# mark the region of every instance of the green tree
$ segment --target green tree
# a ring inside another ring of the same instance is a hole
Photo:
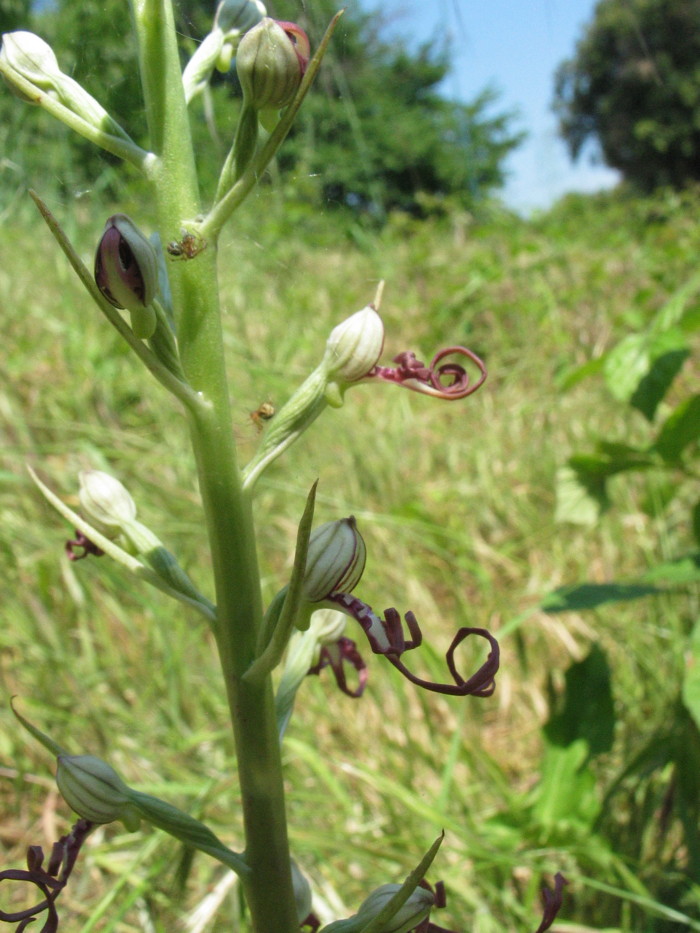
[[[574,57],[562,63],[556,74],[554,106],[559,118],[559,128],[573,158],[578,158],[587,143],[596,141],[607,164],[620,170],[628,181],[646,192],[662,185],[680,186],[700,177],[700,0],[600,0],[589,25],[578,43]]]
[[[449,47],[435,39],[424,41],[414,50],[399,39],[384,40],[380,15],[362,12],[355,3],[349,3],[324,64],[317,91],[306,104],[292,138],[280,154],[280,167],[317,179],[322,201],[367,210],[379,216],[396,207],[419,215],[438,199],[448,196],[469,208],[501,186],[504,180],[503,161],[523,136],[512,128],[512,115],[491,113],[496,94],[487,89],[469,103],[449,102],[440,93],[440,85],[450,70]],[[339,5],[333,0],[316,0],[303,10],[295,0],[269,0],[276,18],[298,20],[310,35],[313,44]]]

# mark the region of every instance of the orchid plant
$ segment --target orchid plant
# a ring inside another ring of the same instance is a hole
[[[28,882],[40,891],[39,903],[21,912],[0,912],[0,918],[21,930],[38,917],[45,933],[59,929],[58,898],[73,871],[82,845],[96,826],[118,820],[133,831],[143,820],[221,862],[239,876],[254,933],[287,933],[318,928],[309,883],[289,853],[280,747],[304,677],[330,667],[341,690],[355,699],[363,693],[368,671],[355,639],[345,634],[348,618],[357,622],[373,653],[383,657],[417,687],[459,697],[490,697],[500,661],[497,640],[484,628],[459,627],[446,654],[446,682],[428,681],[406,665],[406,655],[421,645],[422,634],[414,613],[388,609],[380,616],[356,594],[365,564],[365,545],[354,518],[347,516],[314,528],[314,484],[299,523],[292,574],[266,608],[263,604],[252,505],[259,477],[328,410],[342,406],[347,389],[362,383],[389,383],[442,400],[457,401],[479,389],[487,375],[482,361],[464,346],[440,349],[427,366],[409,351],[395,353],[392,366],[380,365],[385,335],[380,314],[381,288],[368,305],[337,325],[328,337],[319,364],[273,417],[261,418],[259,447],[248,464],[239,466],[223,347],[216,262],[219,234],[257,183],[284,140],[316,74],[338,18],[332,22],[312,58],[307,35],[296,25],[268,18],[260,0],[222,0],[210,31],[182,71],[170,0],[131,0],[150,143],[144,149],[60,66],[49,44],[34,34],[18,31],[3,36],[0,71],[14,93],[46,111],[98,146],[137,169],[151,186],[159,229],[148,237],[123,213],[109,217],[97,242],[94,269],[87,269],[56,218],[36,192],[32,196],[56,240],[99,310],[182,410],[189,426],[213,571],[213,594],[205,595],[154,532],[139,521],[136,502],[117,478],[93,469],[79,475],[79,512],[72,509],[31,470],[37,488],[76,531],[65,547],[70,561],[108,556],[129,573],[200,614],[211,628],[218,650],[236,747],[245,836],[238,850],[230,848],[202,823],[167,802],[130,788],[108,763],[88,753],[72,754],[14,710],[17,720],[57,758],[57,788],[79,818],[70,832],[56,842],[46,865],[40,846],[30,847],[26,869],[6,869],[0,879]],[[215,69],[226,72],[234,59],[243,96],[238,126],[213,195],[199,193],[187,105],[205,89]],[[441,842],[438,838],[403,884],[386,883],[369,895],[353,917],[326,925],[326,933],[440,931],[429,915],[444,900],[439,885],[433,889],[423,880]],[[480,668],[466,676],[457,669],[456,648],[471,634],[486,641],[489,652]],[[540,931],[549,927],[560,905],[563,880],[560,875],[547,895]]]

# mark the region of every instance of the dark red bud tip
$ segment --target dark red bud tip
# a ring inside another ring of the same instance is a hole
[[[277,24],[281,27],[292,43],[298,59],[302,77],[305,73],[310,59],[310,42],[304,30],[296,24],[284,21],[277,21]]]

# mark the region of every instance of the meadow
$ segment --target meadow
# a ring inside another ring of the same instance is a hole
[[[556,930],[700,931],[700,853],[672,802],[677,772],[662,738],[678,714],[679,688],[700,600],[697,583],[665,595],[563,613],[542,610],[546,595],[568,583],[636,580],[651,565],[694,549],[689,511],[698,474],[685,476],[688,490],[666,509],[656,471],[613,478],[610,508],[597,523],[557,520],[557,475],[571,454],[592,448],[600,437],[642,445],[649,430],[641,415],[614,399],[596,374],[574,381],[569,374],[648,322],[697,271],[700,192],[666,193],[644,200],[614,195],[570,198],[528,221],[494,206],[478,218],[457,211],[423,223],[397,215],[379,232],[333,212],[320,213],[262,189],[247,204],[226,236],[220,261],[231,384],[243,463],[260,438],[250,415],[265,400],[278,407],[320,359],[330,328],[373,299],[379,279],[387,282],[381,309],[387,332],[384,360],[408,348],[425,360],[444,345],[463,343],[485,359],[490,377],[477,395],[446,404],[386,386],[359,386],[348,391],[344,408],[327,413],[261,480],[256,501],[267,600],[289,570],[296,527],[310,484],[320,475],[317,521],[354,514],[369,549],[362,594],[373,606],[413,609],[431,643],[418,652],[425,670],[437,670],[451,633],[460,625],[487,626],[501,641],[502,661],[495,696],[484,700],[423,695],[367,651],[371,681],[362,700],[341,696],[328,673],[306,679],[285,747],[293,851],[317,891],[324,921],[347,915],[368,890],[387,880],[400,880],[443,827],[447,835],[433,873],[447,883],[448,905],[435,922],[472,933],[535,930],[541,882],[561,870],[570,882]],[[235,769],[214,645],[201,619],[128,580],[106,559],[70,564],[63,550],[72,530],[42,501],[25,472],[28,463],[70,504],[77,505],[77,471],[94,467],[117,475],[138,501],[140,518],[159,534],[206,593],[210,581],[186,428],[173,403],[136,363],[93,308],[44,227],[20,206],[18,220],[6,214],[0,278],[4,321],[0,369],[0,545],[3,557],[3,623],[0,629],[0,834],[4,868],[22,865],[28,844],[48,845],[70,825],[71,814],[54,787],[49,756],[18,728],[8,701],[74,752],[89,752],[109,760],[129,783],[201,815],[226,842],[238,840]],[[97,833],[62,900],[65,928],[73,933],[234,929],[241,909],[231,874],[156,831],[128,833],[114,823]],[[560,712],[569,669],[586,673],[586,658],[608,684],[615,727],[610,744],[585,754],[555,788],[545,726]],[[70,230],[88,264],[110,208],[87,199],[49,205]],[[697,388],[697,365],[690,357],[673,385],[677,398]],[[138,206],[120,205],[146,227]]]

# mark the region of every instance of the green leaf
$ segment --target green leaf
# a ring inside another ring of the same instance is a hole
[[[589,360],[579,366],[569,369],[558,375],[556,382],[557,388],[561,391],[568,391],[582,381],[592,375],[595,375],[602,370],[605,362],[606,356],[601,356],[596,358]]]
[[[546,746],[540,768],[542,779],[536,789],[533,815],[539,824],[550,829],[558,827],[562,829],[578,824],[587,829],[591,827],[600,811],[600,802],[597,796],[595,778],[585,764],[588,757],[588,748],[585,740],[579,740],[567,746]]]
[[[574,663],[566,670],[564,691],[543,730],[547,744],[566,747],[580,740],[585,740],[589,755],[598,755],[609,751],[612,747],[615,722],[610,670],[605,653],[595,644],[583,660]]]
[[[605,361],[604,374],[607,386],[613,397],[621,401],[626,401],[630,399],[642,378],[647,374],[650,362],[647,334],[631,334],[621,340],[609,353]]]
[[[560,522],[568,522],[579,525],[594,525],[609,502],[606,490],[605,476],[594,472],[584,473],[569,465],[558,469],[556,476],[556,500],[555,521]]]
[[[619,583],[612,582],[600,584],[585,583],[562,587],[558,588],[544,598],[541,603],[541,609],[548,613],[555,613],[569,611],[580,611],[596,608],[607,603],[627,601],[663,592],[655,586],[645,583]]]
[[[686,447],[700,439],[700,393],[687,399],[680,403],[669,416],[661,427],[653,448],[668,462],[679,462]]]
[[[543,730],[545,751],[541,767],[542,779],[537,788],[533,814],[542,825],[551,829],[577,825],[590,829],[599,813],[601,804],[596,790],[596,779],[589,766],[591,757],[608,752],[613,744],[615,720],[610,671],[605,654],[599,647],[593,646],[587,657],[571,665],[565,674],[565,687],[563,693],[553,701],[551,715]]]
[[[695,722],[696,726],[700,729],[700,619],[695,624],[690,641],[690,647],[686,659],[687,666],[682,688],[682,700]]]
[[[700,499],[693,508],[692,513],[692,527],[694,536],[697,543],[700,544]]]
[[[655,566],[645,572],[640,582],[654,584],[661,582],[671,586],[680,586],[700,582],[700,552],[695,552]]]
[[[679,349],[674,349],[662,354],[652,361],[649,369],[639,382],[630,399],[630,404],[638,410],[651,422],[655,415],[657,407],[668,391],[679,371],[690,354],[686,347]]]

